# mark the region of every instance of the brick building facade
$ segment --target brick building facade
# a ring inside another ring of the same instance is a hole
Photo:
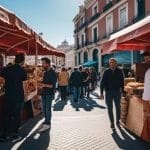
[[[85,62],[90,61],[96,61],[97,63],[97,68],[99,72],[101,67],[103,63],[102,55],[101,57],[102,44],[108,40],[110,35],[127,27],[142,19],[146,16],[150,14],[150,1],[148,0],[84,0],[84,5],[80,6],[79,11],[79,12],[75,17],[73,20],[75,29],[74,31],[75,47],[75,53],[76,65],[84,64]],[[133,56],[132,52],[128,52],[128,56],[133,57]]]

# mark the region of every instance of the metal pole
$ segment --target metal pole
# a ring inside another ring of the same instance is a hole
[[[36,47],[35,60],[35,65],[37,68],[38,60],[38,45],[36,41]]]

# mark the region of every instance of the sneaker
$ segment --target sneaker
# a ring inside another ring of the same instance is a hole
[[[49,129],[50,129],[50,125],[44,124],[40,130],[39,131],[39,132],[43,132]]]

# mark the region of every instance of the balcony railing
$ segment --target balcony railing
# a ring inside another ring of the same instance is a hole
[[[94,21],[95,20],[100,16],[100,12],[97,13],[93,16],[90,18],[89,23]]]
[[[100,16],[100,12],[97,13],[93,16],[87,21],[84,22],[86,23],[84,23],[78,28],[74,30],[74,33],[77,33],[78,32],[85,27],[87,27],[89,23],[93,22],[95,20]]]
[[[113,2],[112,1],[110,2],[104,6],[103,11],[104,12],[108,10],[113,6]]]
[[[83,29],[85,26],[86,28],[87,22],[84,22],[79,28],[79,30]]]

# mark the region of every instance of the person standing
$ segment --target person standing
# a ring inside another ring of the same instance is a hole
[[[88,94],[88,85],[89,75],[87,71],[86,72],[87,68],[85,69],[84,67],[82,70],[82,84],[83,92],[83,96],[82,94],[83,98],[85,96],[89,97],[88,96],[87,92]]]
[[[66,100],[67,94],[67,90],[69,79],[69,74],[64,67],[63,67],[61,72],[59,73],[58,77],[58,81],[60,89],[61,96],[61,100]]]
[[[74,102],[78,102],[81,91],[82,81],[82,75],[80,71],[78,71],[78,68],[74,68],[74,73],[73,71],[70,77],[70,82],[73,88],[73,92]]]
[[[68,87],[69,95],[71,95],[73,90],[72,89],[72,84],[71,86],[70,81]],[[72,68],[70,67],[69,67],[67,72],[69,73],[69,79],[70,77],[72,72]]]
[[[85,80],[87,92],[86,97],[89,98],[90,98],[90,83],[89,85],[90,81],[89,83],[90,79],[90,75],[89,68],[86,68],[85,71],[87,75],[87,79]]]
[[[82,76],[82,83],[81,87],[80,98],[82,99],[84,96],[84,91],[83,87],[84,89],[83,84],[83,67],[81,66],[79,66],[79,70]]]
[[[48,130],[46,129],[50,129],[51,121],[51,115],[52,115],[51,111],[51,107],[54,94],[54,91],[56,83],[56,79],[57,77],[55,72],[51,66],[51,64],[50,59],[45,57],[45,58],[40,59],[42,60],[42,66],[45,72],[44,73],[43,79],[42,83],[39,83],[38,87],[42,89],[41,95],[42,99],[42,107],[43,113],[45,120],[43,124],[41,129],[38,131],[42,132]]]
[[[143,96],[143,100],[148,101],[150,104],[150,52],[146,52],[142,55],[144,55],[145,62],[147,63],[147,66],[149,66],[147,70],[146,71],[144,81],[144,89]]]
[[[117,67],[117,63],[116,59],[112,58],[109,61],[109,69],[105,70],[103,74],[100,85],[101,93],[101,94],[100,98],[102,99],[104,98],[103,93],[104,89],[105,91],[105,96],[106,104],[108,108],[108,114],[110,121],[112,130],[113,129],[115,129],[114,123],[113,106],[113,101],[114,101],[116,109],[116,125],[119,126],[120,114],[120,106],[121,92],[124,92],[124,77],[122,71]]]
[[[91,88],[90,86],[92,92],[93,91],[96,89],[97,81],[97,74],[94,68],[92,66],[90,69],[90,80]]]
[[[4,78],[5,82],[5,99],[4,118],[2,127],[2,131],[1,140],[5,140],[9,137],[11,137],[13,140],[21,138],[19,135],[20,120],[20,114],[24,100],[24,90],[25,82],[27,79],[27,74],[23,67],[25,59],[25,54],[21,53],[15,56],[15,64],[7,67],[3,69],[1,73],[1,77]],[[13,119],[13,127],[10,127],[11,121],[12,117]],[[10,133],[8,133],[9,129],[11,129]]]

